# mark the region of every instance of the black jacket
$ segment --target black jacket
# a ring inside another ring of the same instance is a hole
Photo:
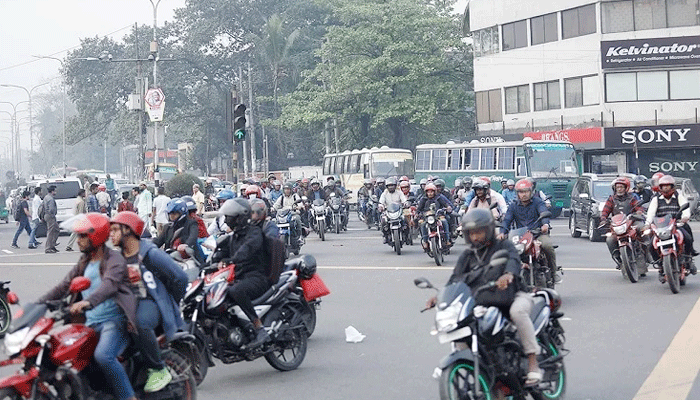
[[[421,197],[418,204],[417,209],[418,213],[424,213],[430,209],[430,205],[434,203],[436,204],[436,210],[443,208],[448,208],[446,207],[451,206],[448,200],[444,196],[436,194],[433,198],[429,198],[426,196]]]
[[[513,282],[519,285],[519,279],[521,267],[521,263],[519,254],[512,242],[508,240],[498,240],[494,239],[494,243],[490,246],[480,250],[476,250],[472,247],[468,245],[467,249],[461,254],[450,278],[448,284],[462,281],[466,283],[470,288],[473,291],[490,281],[494,281],[507,272],[512,273],[515,278]],[[497,251],[503,249],[508,250],[509,260],[505,265],[497,268],[490,267],[488,265],[493,254]],[[481,256],[477,258],[477,252]]]
[[[166,249],[172,247],[173,241],[179,238],[181,243],[189,246],[193,249],[196,249],[199,230],[197,221],[189,218],[184,218],[172,223],[171,222],[159,237],[153,239],[153,243],[159,248],[165,245]]]
[[[266,273],[269,269],[265,261],[263,245],[264,247],[263,234],[261,228],[256,225],[249,225],[231,234],[220,246],[217,250],[217,256],[215,261],[222,261],[235,264],[235,280],[240,280],[251,274],[258,274],[263,277],[267,277]]]

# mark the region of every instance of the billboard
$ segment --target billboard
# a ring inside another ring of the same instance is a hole
[[[644,67],[673,66],[696,65],[700,64],[700,36],[687,36],[683,37],[656,38],[612,41],[601,41],[601,60],[603,69],[633,68]]]

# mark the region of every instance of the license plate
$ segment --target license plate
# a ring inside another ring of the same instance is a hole
[[[440,344],[450,343],[454,341],[471,335],[471,330],[469,326],[464,327],[451,332],[445,333],[438,333],[438,340]]]
[[[659,241],[658,245],[661,246],[670,245],[675,243],[675,239],[671,238],[673,239],[663,240],[665,241]]]

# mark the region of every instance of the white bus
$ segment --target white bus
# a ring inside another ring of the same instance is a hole
[[[353,191],[349,202],[356,202],[357,191],[363,186],[364,179],[395,177],[407,176],[412,179],[414,175],[414,164],[412,151],[406,149],[390,148],[386,145],[380,148],[374,147],[370,149],[354,150],[341,153],[325,154],[323,164],[323,185],[325,185],[325,178],[332,175],[340,179],[343,186],[348,190]]]

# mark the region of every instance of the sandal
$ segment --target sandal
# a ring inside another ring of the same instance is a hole
[[[525,382],[525,386],[533,386],[537,384],[542,380],[543,376],[542,372],[543,371],[540,370],[536,371],[532,371],[528,372],[526,381]]]

